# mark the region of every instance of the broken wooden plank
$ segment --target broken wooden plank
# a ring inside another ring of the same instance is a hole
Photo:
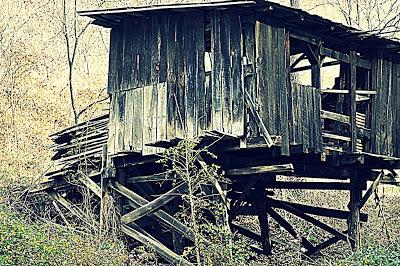
[[[285,165],[281,165],[261,166],[252,167],[237,169],[231,169],[226,171],[226,175],[229,176],[251,175],[255,174],[270,173],[286,173],[295,171],[292,164],[283,164]]]
[[[160,209],[152,213],[151,216],[153,216],[159,221],[168,227],[177,232],[183,235],[190,240],[194,242],[194,236],[192,230],[172,216],[166,212]],[[120,184],[116,182],[111,182],[111,188],[115,190],[122,195],[131,201],[131,205],[136,208],[139,208],[149,203],[149,201],[125,187]]]
[[[172,251],[162,244],[152,236],[137,225],[132,223],[130,226],[124,225],[121,226],[121,230],[126,234],[136,240],[144,244],[149,246],[153,249],[162,257],[171,263],[175,265],[185,265],[189,266],[194,265],[183,258]]]
[[[186,183],[185,182],[181,182],[181,183],[171,190],[152,201],[148,203],[137,209],[136,209],[129,213],[122,216],[121,219],[122,223],[128,224],[129,223],[133,222],[138,219],[147,215],[152,212],[153,212],[169,202],[174,199],[181,196],[181,194],[185,192],[188,188]]]

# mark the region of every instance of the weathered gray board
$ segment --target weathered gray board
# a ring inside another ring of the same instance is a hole
[[[242,37],[240,17],[236,14],[213,12],[207,15],[211,18],[212,73],[210,80],[206,79],[204,58],[205,50],[205,14],[201,12],[180,14],[159,14],[147,17],[132,17],[121,20],[119,26],[112,29],[110,46],[109,83],[108,87],[111,97],[109,150],[112,154],[129,151],[142,151],[146,154],[153,153],[158,149],[146,147],[146,144],[178,138],[199,136],[205,130],[217,130],[239,136],[244,135],[244,102],[242,80]]]
[[[400,125],[399,121],[400,117],[400,65],[392,62],[390,58],[385,58],[383,55],[382,58],[372,60],[372,87],[377,91],[373,105],[372,112],[372,153],[393,156],[400,156],[399,143],[400,145]]]
[[[266,127],[271,135],[281,136],[282,140],[282,154],[289,155],[289,147],[290,143],[289,134],[289,93],[290,85],[287,81],[287,55],[285,45],[287,36],[284,28],[276,27],[259,22],[256,22],[255,36],[256,48],[256,60],[258,97],[257,102],[260,107],[260,114]]]
[[[291,144],[301,144],[305,153],[322,150],[322,136],[321,119],[320,109],[318,105],[321,96],[319,90],[313,87],[292,83],[291,86],[292,90],[291,107],[292,111],[291,136]]]

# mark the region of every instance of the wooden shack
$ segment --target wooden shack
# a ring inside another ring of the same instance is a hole
[[[366,222],[366,215],[359,212],[385,174],[395,176],[400,158],[400,43],[351,28],[302,11],[266,1],[251,1],[221,1],[216,3],[186,4],[105,10],[84,11],[79,14],[94,19],[94,24],[111,29],[108,90],[110,97],[107,154],[108,167],[114,168],[114,174],[108,177],[112,188],[128,200],[126,208],[122,208],[122,215],[143,212],[146,207],[153,206],[146,214],[189,239],[187,232],[172,222],[176,218],[153,216],[153,212],[163,206],[156,195],[171,193],[171,188],[151,193],[140,187],[146,179],[148,184],[161,180],[165,174],[156,166],[157,154],[185,139],[194,139],[200,146],[216,139],[221,140],[211,148],[218,156],[218,163],[231,181],[226,190],[232,207],[230,212],[232,229],[262,243],[262,252],[269,253],[271,246],[269,236],[268,215],[275,220],[295,238],[300,238],[308,256],[340,240],[349,241],[354,248],[358,248],[360,221]],[[349,210],[337,210],[282,201],[265,195],[266,191],[275,188],[286,189],[349,190]],[[181,261],[179,255],[171,251],[175,247],[156,238],[148,228],[141,229],[133,220],[123,218],[125,232],[137,240],[151,245],[165,258],[174,263]],[[331,238],[317,245],[313,244],[298,232],[271,207],[285,210],[332,234]],[[261,235],[234,223],[234,218],[240,215],[258,215],[261,228]],[[349,229],[343,233],[309,214],[347,220]],[[286,174],[293,176],[319,178],[315,181],[277,181],[276,175]],[[261,198],[252,201],[246,198],[255,190]],[[104,181],[98,175],[92,182],[99,184]],[[247,207],[237,207],[249,200]],[[367,188],[368,180],[374,182]],[[330,78],[331,71],[337,74]]]

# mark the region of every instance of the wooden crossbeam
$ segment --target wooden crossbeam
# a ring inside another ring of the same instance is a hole
[[[154,249],[158,254],[166,260],[174,265],[185,265],[189,266],[194,265],[169,249],[137,225],[133,223],[129,225],[131,226],[123,225],[121,227],[122,232],[145,245],[147,245]]]
[[[96,195],[100,198],[102,197],[102,191],[100,186],[86,175],[85,174],[81,174],[81,176],[79,179],[80,183],[81,182]]]
[[[261,166],[260,166],[244,168],[227,170],[226,173],[227,176],[231,176],[250,175],[256,174],[275,173],[284,173],[293,172],[294,168],[292,164],[284,164],[282,165]]]
[[[70,185],[62,178],[56,178],[58,179],[47,180],[49,181],[42,182],[34,186],[33,187],[33,188],[28,191],[31,193],[36,193],[51,189],[62,186]]]
[[[313,244],[308,240],[304,237],[300,236],[290,223],[288,222],[274,210],[270,207],[268,206],[266,210],[270,216],[292,236],[297,239],[301,239],[301,242],[303,246],[306,250],[310,250],[315,248]]]
[[[273,140],[272,140],[271,136],[262,120],[262,119],[257,110],[256,109],[255,105],[252,100],[250,95],[246,90],[245,93],[245,97],[246,103],[250,110],[255,120],[255,121],[261,132],[268,147],[272,147],[274,144]]]
[[[340,210],[322,207],[320,207],[295,203],[279,200],[268,198],[269,205],[272,207],[281,208],[281,204],[276,204],[276,202],[284,203],[284,204],[292,207],[304,213],[333,218],[342,219],[347,219],[349,215],[349,211]],[[359,219],[363,222],[367,222],[368,218],[368,214],[361,214]]]
[[[306,54],[304,53],[292,63],[290,67],[291,71],[292,73],[293,71],[298,64],[303,60],[306,59]]]
[[[186,226],[163,210],[158,210],[150,214],[163,224],[169,228],[181,234],[192,241],[194,241],[194,235],[192,231]],[[130,200],[131,205],[136,208],[139,208],[149,203],[150,202],[127,188],[116,182],[112,182],[110,185],[112,189],[116,190],[120,194]]]
[[[381,181],[385,176],[386,175],[385,171],[381,171],[383,172],[380,172],[376,179],[375,179],[371,185],[365,193],[358,204],[359,204],[359,208],[362,209],[372,194],[376,189]]]
[[[313,217],[308,215],[297,209],[291,206],[285,204],[281,202],[275,201],[275,202],[279,207],[280,208],[285,210],[300,218],[301,218],[322,229],[336,236],[342,240],[347,241],[348,237],[344,234],[340,232],[332,227],[318,220]]]
[[[154,211],[158,209],[164,205],[168,203],[174,199],[181,196],[182,193],[186,192],[188,187],[186,183],[185,182],[181,182],[181,183],[171,190],[154,200],[129,213],[122,216],[121,219],[122,223],[123,223],[127,224],[145,216]]]
[[[316,245],[314,249],[307,250],[303,255],[310,256],[314,254],[323,249],[327,248],[332,245],[333,245],[339,241],[340,241],[340,238],[333,236],[325,241],[317,245]],[[342,232],[343,234],[347,234],[348,232],[347,230]]]
[[[80,219],[83,222],[90,227],[94,229],[99,227],[99,226],[98,222],[94,221],[90,224],[86,218],[85,220],[85,216],[86,216],[84,212],[78,208],[72,203],[60,195],[60,193],[54,190],[50,190],[52,191],[48,191],[48,193],[55,201],[59,203],[65,208],[70,211],[73,215]]]
[[[178,177],[174,175],[172,171],[167,171],[167,172],[151,175],[142,176],[138,176],[130,177],[126,178],[125,182],[128,184],[136,183],[151,182],[156,182],[170,180],[174,180],[178,179]]]

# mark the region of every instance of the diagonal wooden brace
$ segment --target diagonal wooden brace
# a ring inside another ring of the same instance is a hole
[[[180,184],[171,190],[154,200],[125,215],[124,214],[121,218],[122,223],[126,224],[130,223],[151,213],[168,203],[174,199],[181,196],[181,194],[187,191],[188,187],[186,183],[185,182],[181,182]]]

